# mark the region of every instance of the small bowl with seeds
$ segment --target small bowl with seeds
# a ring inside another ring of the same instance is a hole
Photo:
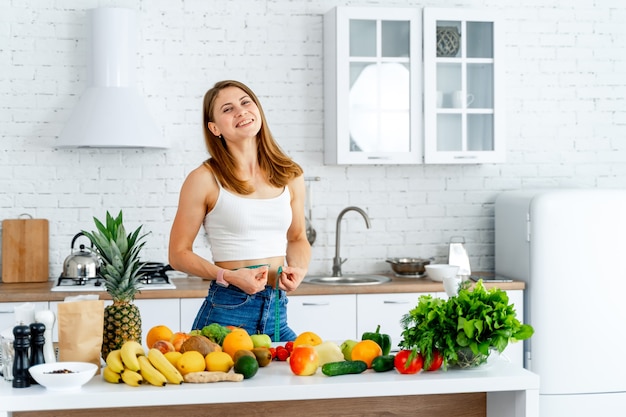
[[[96,373],[97,367],[95,364],[86,362],[54,362],[35,365],[29,368],[29,372],[35,381],[49,390],[54,391],[65,391],[80,390],[82,386],[91,380]]]

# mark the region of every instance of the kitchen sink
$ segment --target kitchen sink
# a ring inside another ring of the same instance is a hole
[[[390,281],[391,279],[388,277],[380,275],[347,275],[338,277],[328,276],[308,276],[303,279],[305,283],[320,285],[379,285]]]

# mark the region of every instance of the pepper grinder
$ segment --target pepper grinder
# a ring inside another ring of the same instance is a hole
[[[30,324],[31,343],[30,352],[30,356],[29,365],[32,366],[45,363],[44,354],[44,345],[45,341],[44,337],[45,325],[42,323],[36,323],[38,322]],[[36,380],[31,376],[29,371],[29,379],[31,384],[37,384]]]
[[[13,375],[13,379],[12,384],[13,388],[24,388],[30,386],[28,369],[29,365],[30,330],[28,326],[22,325],[18,325],[13,328],[14,340],[14,352]]]
[[[35,321],[41,323],[45,324],[44,339],[45,343],[44,344],[43,351],[45,363],[52,363],[56,362],[56,356],[54,347],[53,342],[52,332],[55,321],[55,315],[53,311],[49,310],[42,310],[35,313]]]

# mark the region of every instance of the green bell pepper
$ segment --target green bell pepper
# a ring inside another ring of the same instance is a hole
[[[383,355],[388,355],[391,349],[391,337],[387,334],[380,333],[380,325],[378,325],[375,332],[366,332],[362,334],[362,340],[371,340],[377,343],[381,347]]]

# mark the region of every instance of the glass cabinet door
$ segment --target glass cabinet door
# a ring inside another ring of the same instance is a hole
[[[325,161],[329,164],[382,164],[421,163],[421,115],[420,84],[421,72],[420,63],[421,29],[418,9],[384,8],[337,7],[326,14],[324,20],[325,76]]]
[[[503,105],[499,86],[500,56],[498,44],[497,22],[492,12],[474,10],[424,8],[424,39],[425,163],[468,163],[503,162],[505,157],[503,122]]]

